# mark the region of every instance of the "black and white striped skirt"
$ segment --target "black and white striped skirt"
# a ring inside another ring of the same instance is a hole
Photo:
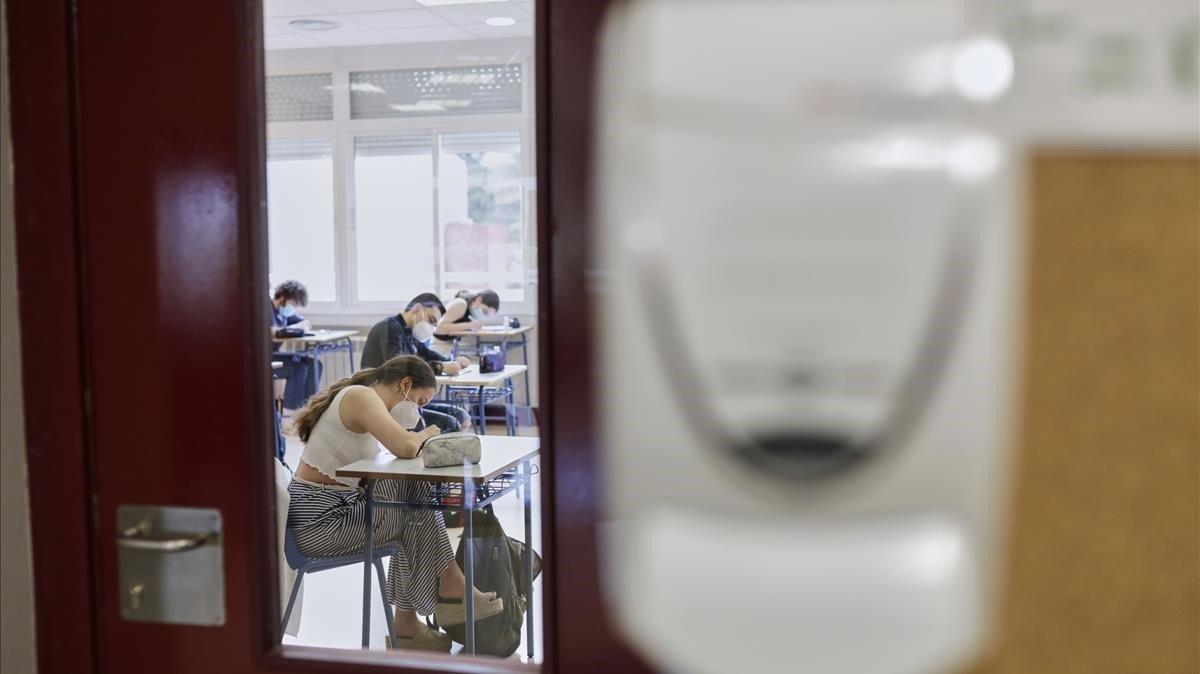
[[[440,512],[375,507],[373,511],[374,546],[396,546],[398,554],[391,558],[386,590],[389,601],[400,609],[413,610],[428,616],[436,608],[439,576],[455,556]],[[290,499],[288,522],[300,552],[309,557],[336,556],[361,553],[364,541],[365,491],[343,485],[325,485],[294,478],[288,488]],[[426,482],[384,480],[379,482],[375,490],[376,500],[418,501],[431,488]]]

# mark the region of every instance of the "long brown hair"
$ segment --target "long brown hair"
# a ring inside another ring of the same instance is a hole
[[[411,378],[413,389],[430,388],[436,387],[436,379],[433,371],[427,363],[419,357],[410,355],[402,355],[389,360],[378,367],[362,369],[350,376],[341,380],[310,398],[304,408],[297,413],[294,419],[294,424],[301,440],[307,442],[316,424],[339,392],[349,386],[357,385],[370,386],[380,383],[387,384],[397,383],[406,378]]]

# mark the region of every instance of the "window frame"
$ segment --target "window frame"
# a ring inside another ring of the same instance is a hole
[[[508,50],[506,62],[522,64],[522,113],[454,115],[374,119],[352,119],[350,115],[350,72],[398,69],[395,51],[364,48],[331,48],[327,50],[287,50],[300,52],[301,66],[270,68],[266,76],[331,73],[333,90],[333,119],[316,121],[267,122],[266,139],[323,139],[331,142],[334,171],[335,302],[310,302],[305,315],[311,320],[335,325],[364,326],[400,309],[405,297],[394,301],[360,301],[358,293],[354,181],[354,141],[360,137],[429,134],[433,161],[433,212],[434,248],[431,255],[436,293],[442,294],[442,238],[438,205],[438,175],[441,133],[516,132],[520,138],[522,184],[524,300],[504,302],[504,314],[531,316],[537,314],[537,202],[535,130],[536,121],[533,108],[534,60],[528,51],[515,56]],[[403,68],[446,66],[426,58],[404,62]]]

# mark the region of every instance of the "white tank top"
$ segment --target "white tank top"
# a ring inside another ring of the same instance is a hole
[[[332,402],[316,423],[302,452],[300,459],[324,475],[350,486],[357,486],[359,479],[335,477],[335,473],[337,469],[360,460],[372,458],[380,451],[378,440],[368,433],[353,433],[346,429],[340,418],[340,405],[344,395],[351,387],[347,387],[336,394]]]

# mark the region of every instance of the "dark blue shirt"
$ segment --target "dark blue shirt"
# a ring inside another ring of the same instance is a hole
[[[378,367],[388,360],[400,355],[417,355],[431,365],[435,373],[441,373],[441,364],[449,359],[417,340],[411,329],[400,314],[383,320],[373,326],[364,345],[360,363],[363,368]]]

